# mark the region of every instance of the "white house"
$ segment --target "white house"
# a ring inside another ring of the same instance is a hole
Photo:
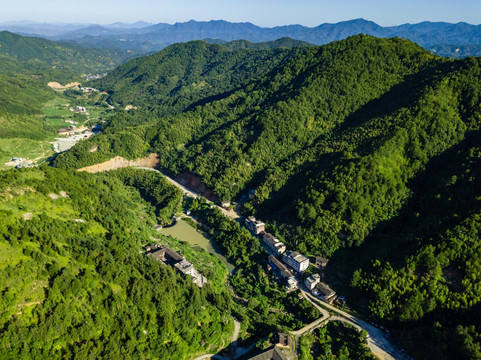
[[[308,290],[312,291],[315,287],[320,281],[320,275],[318,274],[314,274],[305,279],[304,283]]]
[[[308,267],[309,265],[309,259],[305,256],[295,251],[289,251],[283,255],[283,261],[290,266],[296,271],[300,272],[304,272]]]
[[[262,236],[263,243],[277,255],[284,253],[286,250],[286,246],[271,234],[263,231]]]

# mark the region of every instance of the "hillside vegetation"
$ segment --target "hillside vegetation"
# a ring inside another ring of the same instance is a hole
[[[180,43],[173,45],[162,51],[146,57],[134,59],[117,68],[107,76],[94,82],[94,86],[102,90],[106,90],[111,94],[109,100],[113,104],[119,103],[124,106],[131,104],[141,108],[137,117],[158,117],[168,114],[177,113],[213,100],[222,93],[222,96],[252,79],[267,72],[289,58],[303,51],[299,49],[284,49],[278,48],[268,51],[245,49],[238,51],[232,51],[227,46],[215,44],[208,44],[202,41],[195,41],[184,44]]]
[[[65,358],[153,358],[190,359],[193,354],[222,346],[232,332],[232,322],[225,318],[225,304],[216,305],[215,299],[222,296],[222,287],[215,288],[208,285],[200,289],[168,267],[139,253],[140,245],[152,242],[154,224],[154,208],[142,200],[136,187],[126,186],[115,176],[68,173],[62,170],[45,167],[28,170],[4,172],[0,174],[0,212],[2,220],[0,227],[0,304],[0,351],[2,359],[30,358],[44,359]],[[167,196],[170,186],[163,178],[158,178],[156,188],[150,189],[167,195],[160,209],[172,207],[180,202],[180,193],[175,188]],[[124,172],[122,178],[135,176],[135,172]],[[205,349],[201,344],[202,340],[207,343]]]
[[[33,64],[44,64],[53,69],[64,70],[77,74],[104,72],[111,69],[120,64],[128,58],[128,53],[115,50],[92,49],[85,47],[73,45],[65,43],[59,43],[39,38],[27,37],[11,33],[3,30],[0,34],[0,54],[14,59],[18,61],[29,61]]]
[[[56,166],[68,168],[81,167],[117,154],[139,155],[151,150],[161,154],[162,166],[177,174],[187,171],[195,174],[222,199],[236,199],[250,188],[256,188],[254,201],[246,204],[246,211],[265,219],[288,244],[306,254],[332,256],[330,280],[350,295],[353,304],[377,321],[399,330],[397,336],[417,358],[477,358],[480,352],[479,327],[476,310],[481,299],[479,238],[480,196],[477,178],[481,124],[480,91],[481,59],[448,60],[434,55],[405,39],[380,39],[361,35],[320,47],[286,50],[291,54],[256,73],[249,65],[239,79],[227,60],[189,73],[181,66],[155,67],[152,58],[171,56],[173,48],[182,56],[182,65],[203,58],[203,52],[188,53],[193,47],[203,47],[206,55],[215,51],[237,57],[237,53],[199,43],[177,45],[154,56],[135,60],[102,80],[103,86],[120,99],[138,100],[158,114],[149,117],[141,112],[123,113],[113,117],[104,134],[57,158]],[[208,78],[203,74],[215,74],[216,66],[227,72],[220,78],[219,93],[200,93],[175,108],[179,89],[186,89]],[[92,143],[101,144],[98,155],[87,152]],[[172,100],[175,110],[170,114],[162,107]],[[158,82],[161,78],[176,79],[173,85]],[[280,55],[277,50],[264,53],[264,57]],[[148,83],[158,88],[150,93]]]

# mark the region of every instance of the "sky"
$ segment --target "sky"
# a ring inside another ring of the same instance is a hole
[[[333,23],[358,18],[362,18],[373,21],[383,26],[396,25],[426,21],[465,22],[476,25],[481,24],[481,0],[311,0],[136,0],[1,0],[0,22],[28,20],[42,22],[88,23],[106,24],[117,22],[127,22],[146,21],[152,23],[169,23],[182,22],[194,19],[199,21],[216,20],[225,20],[233,22],[249,22],[264,27],[294,24],[299,24],[312,27],[326,22]]]

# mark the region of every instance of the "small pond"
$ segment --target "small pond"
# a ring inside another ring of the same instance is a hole
[[[234,269],[234,265],[228,261],[221,251],[210,239],[208,235],[194,228],[185,221],[180,219],[176,224],[170,227],[164,228],[159,230],[160,233],[164,235],[169,235],[174,237],[180,240],[188,243],[194,248],[203,249],[211,253],[216,255],[226,266],[230,274]]]

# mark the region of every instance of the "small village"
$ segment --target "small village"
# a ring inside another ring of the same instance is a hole
[[[327,284],[321,281],[321,274],[315,273],[304,279],[304,275],[310,264],[321,271],[326,267],[329,260],[321,257],[315,257],[314,262],[310,262],[309,258],[296,251],[288,251],[285,245],[273,235],[265,231],[265,224],[251,216],[245,219],[245,226],[250,232],[254,236],[258,238],[263,246],[269,254],[268,259],[269,263],[268,270],[272,272],[276,280],[285,286],[286,291],[292,291],[299,288],[306,289],[313,295],[325,302],[331,304],[337,299],[336,292],[330,288]]]

